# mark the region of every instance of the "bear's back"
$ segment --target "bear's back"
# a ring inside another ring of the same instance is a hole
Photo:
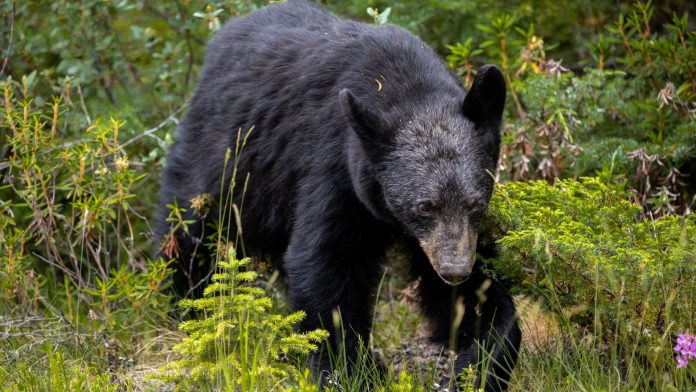
[[[373,70],[378,66],[388,72],[391,65],[395,76],[412,77],[419,74],[431,76],[448,72],[437,54],[417,37],[403,29],[392,25],[377,26],[338,18],[309,0],[291,0],[281,4],[270,4],[264,8],[227,22],[209,43],[202,76],[202,83],[209,77],[215,78],[221,72],[235,72],[237,76],[258,77],[258,82],[265,83],[270,73],[284,73],[288,74],[301,73],[303,77],[310,77],[309,72],[315,70],[324,74],[328,72],[337,77],[342,72],[349,73],[353,71],[360,73]]]
[[[228,111],[233,106],[242,115],[249,111],[250,118],[236,117],[239,126],[261,125],[257,114],[265,114],[266,110],[254,110],[271,104],[280,105],[293,112],[313,112],[336,100],[338,91],[343,88],[350,88],[356,95],[368,98],[375,109],[398,116],[433,99],[426,99],[430,94],[464,96],[460,83],[435,52],[416,36],[396,26],[388,25],[377,26],[338,18],[308,0],[291,0],[282,4],[272,4],[262,9],[227,22],[209,44],[199,87],[201,98],[193,102],[205,103],[206,112]],[[329,118],[337,114],[323,111]],[[382,89],[376,81],[385,81]],[[377,87],[382,94],[376,97]]]
[[[353,40],[365,32],[365,25],[340,19],[328,13],[313,3],[303,0],[293,0],[280,4],[271,4],[262,9],[241,17],[233,19],[225,24],[208,45],[203,74],[204,78],[215,69],[229,64],[233,58],[238,65],[254,66],[266,61],[273,61],[275,57],[285,57],[284,65],[289,66],[297,63],[296,59],[286,57],[288,53],[306,53],[317,50],[324,46],[344,47],[347,40]]]

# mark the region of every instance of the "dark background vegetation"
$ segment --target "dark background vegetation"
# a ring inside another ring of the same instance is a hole
[[[501,259],[484,261],[493,275],[511,285],[535,329],[542,324],[545,357],[528,341],[512,388],[518,390],[688,390],[696,387],[694,368],[676,369],[671,348],[677,333],[694,331],[696,224],[692,211],[696,201],[696,41],[693,2],[672,0],[656,2],[535,0],[504,2],[486,0],[326,1],[326,7],[337,14],[371,23],[390,22],[406,28],[433,46],[467,85],[480,64],[495,63],[503,69],[509,89],[501,159],[497,176],[500,183],[488,222],[501,246]],[[150,222],[156,204],[159,175],[167,149],[195,87],[207,41],[226,20],[266,5],[266,1],[128,0],[4,1],[0,5],[0,77],[2,81],[0,134],[0,384],[15,390],[170,388],[144,378],[170,359],[173,344],[183,339],[174,319],[181,311],[167,292],[167,261],[151,259],[161,239],[153,238]],[[420,324],[408,302],[409,285],[392,273],[399,265],[388,267],[374,345],[395,367],[413,373],[397,382],[405,389],[433,382],[398,357]],[[266,290],[280,309],[285,306],[271,267],[258,263]],[[300,371],[282,379],[284,387],[304,389]],[[173,213],[172,225],[186,225]]]

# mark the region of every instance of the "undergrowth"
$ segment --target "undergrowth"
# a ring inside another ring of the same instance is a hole
[[[641,208],[627,200],[626,194],[607,185],[598,178],[585,178],[581,180],[558,180],[554,186],[542,181],[502,184],[498,186],[489,211],[494,228],[500,238],[501,258],[489,263],[493,274],[513,284],[517,292],[540,300],[546,309],[554,313],[563,328],[560,338],[565,343],[555,348],[556,360],[569,364],[569,369],[556,368],[570,377],[578,375],[568,386],[594,390],[605,383],[612,389],[635,388],[642,390],[689,390],[694,388],[694,369],[677,369],[672,348],[679,333],[695,330],[696,278],[696,220],[692,214],[685,217],[667,216],[660,219],[640,219]]]
[[[0,189],[0,322],[0,384],[15,387],[41,387],[76,382],[74,389],[83,389],[93,384],[101,387],[114,378],[125,377],[135,358],[148,357],[157,349],[160,331],[169,329],[170,296],[166,291],[170,271],[166,260],[149,260],[147,242],[143,240],[144,224],[135,190],[145,177],[138,162],[131,160],[119,143],[119,132],[123,124],[114,120],[103,123],[98,121],[86,128],[80,140],[64,140],[64,113],[67,109],[64,95],[40,106],[27,93],[28,82],[25,77],[21,82],[8,81],[2,84],[3,104],[0,126],[3,130],[8,155],[2,162],[2,182]],[[114,374],[104,378],[103,370],[109,368]]]
[[[287,389],[303,376],[303,359],[328,337],[327,331],[318,330],[301,333],[293,332],[293,327],[306,316],[302,311],[286,315],[271,313],[273,304],[262,288],[249,285],[258,277],[255,271],[243,269],[248,268],[251,258],[236,259],[234,247],[230,247],[224,260],[218,262],[218,272],[212,276],[212,282],[205,290],[203,298],[182,300],[180,304],[183,308],[194,309],[202,318],[185,321],[178,326],[189,334],[182,342],[172,348],[183,358],[170,363],[162,369],[161,380],[176,384],[178,390],[186,391],[195,388],[232,391],[241,390],[261,390],[266,391]]]

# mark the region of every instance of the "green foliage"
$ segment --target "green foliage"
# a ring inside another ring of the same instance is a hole
[[[475,383],[477,376],[477,370],[472,366],[470,366],[461,372],[461,378],[457,385],[459,391],[466,392],[483,392],[483,388],[476,388]]]
[[[523,350],[519,359],[509,388],[510,392],[585,391],[666,391],[673,392],[694,390],[693,374],[684,371],[676,371],[674,358],[668,358],[661,352],[651,355],[647,361],[631,353],[617,355],[620,349],[615,340],[608,337],[607,341],[601,341],[590,335],[579,333],[568,327],[563,327],[563,341],[550,346],[543,346],[535,350]],[[670,345],[666,340],[665,345]]]
[[[540,36],[554,37],[554,45],[550,54],[556,58],[562,58],[571,63],[588,62],[591,58],[591,53],[584,46],[593,40],[601,26],[615,19],[622,12],[630,11],[633,0],[608,2],[601,0],[594,0],[581,2],[542,0],[528,0],[512,2],[503,2],[491,0],[436,0],[414,1],[364,0],[324,0],[328,7],[338,13],[360,19],[368,19],[365,10],[369,7],[381,9],[393,8],[388,22],[404,27],[420,36],[442,53],[446,52],[446,46],[471,38],[476,42],[482,42],[485,36],[477,27],[505,14],[513,16],[523,26],[533,24],[538,27]],[[681,13],[689,7],[681,0],[666,0],[660,2],[654,15],[658,25],[670,19],[674,11]]]
[[[660,219],[638,219],[641,208],[626,200],[626,194],[611,188],[596,178],[585,178],[580,181],[559,179],[554,186],[540,180],[527,183],[517,182],[499,185],[490,209],[493,225],[501,237],[499,241],[505,256],[497,267],[497,274],[521,283],[518,287],[526,293],[543,298],[548,307],[558,312],[562,318],[575,322],[601,339],[613,340],[625,358],[635,360],[650,371],[676,373],[666,365],[671,357],[671,336],[677,332],[693,330],[696,299],[696,220],[692,214],[686,217],[666,216]]]
[[[674,12],[671,22],[664,25],[662,34],[656,34],[651,27],[651,22],[654,11],[653,4],[649,1],[645,3],[635,2],[633,11],[626,16],[620,15],[615,24],[607,27],[607,34],[602,37],[608,48],[601,53],[614,53],[616,59],[632,77],[626,81],[623,94],[618,94],[615,108],[621,125],[630,126],[625,134],[641,141],[648,141],[659,146],[666,144],[676,144],[684,142],[683,135],[692,135],[696,130],[696,117],[690,108],[696,96],[696,46],[696,34],[688,29],[688,14],[678,15]],[[603,69],[603,59],[599,58],[599,68]]]
[[[179,327],[190,335],[173,349],[182,355],[183,359],[172,362],[163,369],[162,380],[176,383],[179,390],[189,390],[192,386],[233,390],[274,390],[283,388],[297,379],[304,379],[297,357],[303,357],[317,349],[317,344],[329,337],[325,330],[318,330],[302,333],[293,332],[293,327],[306,316],[303,312],[296,312],[286,316],[271,313],[272,302],[261,288],[250,285],[257,278],[257,272],[245,270],[250,262],[250,258],[236,259],[234,248],[228,248],[227,260],[217,263],[221,271],[213,275],[211,284],[205,290],[203,298],[183,300],[180,306],[194,310],[205,315],[204,319],[184,321]],[[299,390],[312,390],[304,382]]]
[[[399,372],[398,381],[393,383],[388,387],[381,387],[376,390],[379,392],[384,392],[388,391],[397,392],[420,392],[425,391],[423,387],[414,383],[413,376],[404,370],[403,372]]]
[[[63,143],[59,135],[62,107],[59,98],[45,109],[35,106],[32,100],[14,98],[13,85],[7,82],[4,86],[5,107],[2,128],[6,130],[9,153],[6,163],[6,183],[0,190],[0,197],[5,214],[0,227],[1,264],[0,283],[5,288],[2,309],[9,314],[31,314],[39,311],[41,301],[45,310],[54,310],[50,304],[54,299],[67,302],[66,318],[80,325],[90,311],[103,319],[105,329],[122,328],[124,332],[142,322],[160,322],[168,297],[162,293],[163,283],[169,274],[166,262],[142,260],[143,250],[136,242],[136,233],[133,190],[145,175],[138,173],[119,143],[119,130],[123,123],[113,120],[104,125],[98,122],[84,130],[84,137],[78,142]],[[45,286],[44,273],[57,280],[55,287]]]
[[[55,353],[49,352],[48,358],[49,368],[45,376],[35,373],[25,362],[17,366],[17,377],[2,387],[1,391],[76,391],[99,392],[115,392],[120,390],[118,384],[111,381],[109,374],[99,373],[85,363],[70,363],[64,359],[63,355],[59,351]]]
[[[64,96],[48,104],[32,99],[28,93],[30,78],[24,78],[21,83],[10,81],[2,84],[2,115],[0,121],[6,156],[0,164],[2,179],[0,195],[0,324],[4,328],[0,343],[0,375],[10,383],[49,390],[86,389],[92,384],[96,390],[103,390],[110,381],[110,377],[93,375],[103,373],[99,366],[127,367],[128,357],[147,352],[159,330],[167,326],[171,298],[165,292],[167,279],[171,273],[165,260],[148,260],[149,248],[139,235],[145,227],[139,211],[143,209],[134,191],[145,178],[141,163],[128,157],[119,141],[119,131],[124,123],[114,120],[104,123],[98,120],[83,130],[81,140],[65,140],[63,128],[66,124]],[[84,361],[93,365],[88,373],[77,371]]]
[[[453,45],[447,45],[447,48],[450,52],[446,59],[450,68],[454,69],[459,77],[464,79],[467,86],[471,85],[473,81],[473,77],[475,73],[475,69],[473,64],[473,58],[483,53],[482,49],[473,48],[473,42],[471,36],[463,43],[457,43]]]
[[[17,43],[7,71],[17,78],[38,69],[40,78],[54,81],[54,86],[40,86],[35,93],[38,99],[48,99],[69,85],[82,87],[75,99],[84,99],[86,107],[93,118],[113,116],[127,121],[136,126],[151,124],[167,116],[182,104],[190,94],[203,55],[205,42],[219,24],[230,17],[251,11],[265,1],[163,1],[123,0],[115,2],[57,0],[49,3],[38,1],[23,1],[16,4],[15,32]],[[2,5],[3,14],[10,15],[11,4]]]

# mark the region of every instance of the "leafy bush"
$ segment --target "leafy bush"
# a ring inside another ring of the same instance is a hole
[[[496,274],[519,283],[517,290],[543,299],[549,309],[556,311],[562,318],[574,322],[603,341],[614,341],[628,360],[640,357],[639,366],[660,368],[656,373],[666,372],[674,374],[674,367],[664,369],[664,363],[673,363],[672,354],[673,338],[678,332],[693,331],[696,326],[693,316],[696,310],[696,217],[691,215],[684,217],[668,216],[658,219],[639,219],[641,208],[626,199],[626,194],[606,185],[596,178],[585,178],[580,181],[558,179],[553,186],[544,181],[518,182],[498,185],[489,212],[504,255],[502,262],[492,262]]]
[[[46,111],[33,105],[30,99],[14,100],[12,84],[4,84],[5,110],[4,122],[0,126],[8,131],[7,145],[9,150],[0,196],[4,212],[0,227],[1,263],[3,267],[0,283],[5,287],[4,312],[30,312],[44,296],[54,297],[56,292],[66,292],[62,299],[68,302],[66,317],[79,325],[90,311],[94,317],[101,318],[109,329],[117,325],[126,330],[132,328],[126,322],[159,322],[168,298],[161,289],[169,273],[165,261],[144,261],[143,252],[148,252],[137,243],[135,220],[139,218],[132,202],[137,199],[132,190],[145,176],[138,173],[119,143],[119,130],[122,124],[114,120],[103,126],[99,121],[86,129],[82,140],[65,143],[60,139],[61,103],[58,99]],[[56,287],[45,286],[42,274],[49,274],[58,279]]]
[[[41,80],[51,80],[51,84],[37,86],[33,92],[37,99],[48,100],[68,86],[80,87],[72,98],[82,101],[91,118],[114,116],[140,129],[160,121],[180,107],[191,93],[203,55],[205,42],[214,31],[209,25],[210,19],[220,21],[253,10],[259,2],[241,0],[225,1],[219,0],[209,1],[193,0],[181,2],[128,0],[113,2],[94,0],[80,2],[58,0],[46,3],[38,1],[17,2],[14,21],[15,47],[6,72],[18,79],[33,72]],[[9,25],[12,6],[11,2],[0,5],[0,11]],[[82,125],[90,125],[80,113],[70,120],[83,121]]]
[[[298,358],[288,359],[288,356],[303,356],[317,349],[317,344],[329,337],[325,330],[318,330],[302,333],[293,333],[293,327],[306,316],[303,312],[296,312],[286,316],[271,313],[272,301],[265,294],[263,289],[249,285],[257,278],[257,272],[243,270],[251,262],[249,258],[237,260],[234,248],[230,247],[227,253],[227,260],[218,262],[220,272],[213,275],[211,284],[205,290],[203,298],[182,300],[181,306],[203,313],[205,317],[200,320],[188,320],[179,325],[189,336],[173,349],[182,355],[183,359],[171,362],[163,370],[162,379],[168,382],[174,382],[180,390],[188,390],[192,387],[231,390],[276,390],[287,388],[298,379],[303,379],[302,362],[298,362]]]
[[[21,83],[11,81],[2,84],[3,95],[0,128],[5,136],[6,158],[0,164],[2,183],[0,189],[0,323],[4,328],[0,341],[0,360],[3,370],[32,366],[27,374],[56,376],[54,364],[66,362],[66,370],[73,359],[116,368],[128,365],[130,356],[147,352],[158,332],[169,324],[170,297],[165,291],[170,272],[166,261],[148,259],[148,242],[141,237],[146,228],[141,213],[143,208],[134,190],[146,177],[141,171],[141,163],[129,158],[119,142],[120,122],[113,120],[105,124],[98,121],[85,129],[80,140],[65,140],[64,102],[59,97],[50,104],[40,105],[28,96],[28,81],[26,77]],[[23,377],[21,373],[0,371],[10,378]]]
[[[689,30],[688,15],[673,15],[671,21],[656,29],[653,25],[655,12],[652,2],[634,2],[631,12],[618,14],[616,23],[608,26],[591,47],[597,68],[572,71],[562,65],[562,61],[549,58],[544,40],[536,31],[534,24],[524,29],[514,14],[504,14],[492,18],[490,23],[476,25],[483,35],[478,43],[470,38],[462,43],[450,46],[449,64],[467,81],[471,79],[475,61],[480,58],[499,63],[508,83],[510,97],[499,167],[499,180],[522,180],[542,178],[552,181],[556,178],[587,176],[607,170],[637,173],[614,178],[632,191],[634,200],[643,206],[645,215],[687,214],[694,202],[693,181],[689,173],[696,159],[696,118],[693,108],[696,74],[696,34]],[[612,70],[619,63],[620,70]]]
[[[530,273],[524,276],[526,287],[541,289],[534,294],[541,294],[549,301],[557,302],[563,307],[575,307],[581,304],[591,304],[605,316],[616,318],[618,314],[635,328],[646,328],[660,333],[664,332],[667,320],[678,330],[685,330],[691,326],[696,298],[696,281],[694,277],[696,261],[696,218],[691,215],[683,217],[670,216],[653,220],[637,220],[640,208],[627,200],[624,193],[613,190],[595,178],[585,178],[580,181],[559,179],[554,186],[542,181],[508,183],[498,187],[490,212],[504,236],[500,240],[503,249],[518,260],[522,260]]]
[[[583,47],[583,43],[592,38],[598,26],[615,17],[620,12],[630,9],[630,0],[609,3],[601,0],[593,0],[582,2],[560,2],[548,0],[530,0],[505,3],[493,0],[438,0],[416,1],[362,0],[322,0],[335,12],[355,18],[367,20],[368,16],[365,12],[368,6],[381,11],[391,7],[389,22],[402,26],[423,38],[439,51],[445,52],[447,45],[471,38],[480,42],[483,34],[477,27],[488,22],[504,13],[513,17],[522,24],[534,24],[542,28],[541,35],[555,36],[554,54],[575,62],[590,56]],[[666,1],[664,9],[680,9],[679,1]],[[659,17],[665,12],[661,8]]]

